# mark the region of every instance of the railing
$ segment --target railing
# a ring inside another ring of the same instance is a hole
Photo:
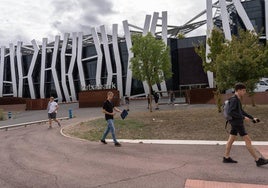
[[[46,120],[42,120],[29,122],[22,123],[9,125],[1,126],[0,125],[0,130],[1,130],[5,129],[6,131],[10,128],[20,127],[22,126],[27,127],[29,125],[38,124],[45,123],[49,121],[47,118]],[[62,118],[57,118],[57,120],[66,120],[71,118],[68,117],[60,117]]]

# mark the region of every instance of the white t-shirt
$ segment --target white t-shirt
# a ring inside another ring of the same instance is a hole
[[[48,107],[48,113],[52,113],[55,111],[55,112],[56,113],[57,113],[56,109],[58,105],[54,100],[53,102],[49,102]]]

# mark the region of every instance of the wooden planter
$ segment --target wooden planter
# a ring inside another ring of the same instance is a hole
[[[26,110],[43,110],[47,109],[47,104],[48,106],[49,99],[26,99]]]
[[[197,89],[187,90],[186,93],[186,102],[189,104],[216,104],[213,91],[217,91],[216,90],[215,88],[206,88],[204,89]],[[256,92],[254,96],[254,100],[256,104],[268,104],[268,93],[267,91],[265,92]],[[252,104],[252,98],[251,98],[246,94],[243,99],[242,102],[244,104]],[[223,102],[234,94],[233,93],[229,94],[221,94],[222,103]]]
[[[78,93],[79,101],[79,108],[96,107],[102,107],[104,102],[107,98],[107,93],[111,90],[114,94],[113,102],[115,106],[119,106],[120,104],[120,100],[119,91],[115,89],[105,89],[103,90],[94,90],[82,91]]]

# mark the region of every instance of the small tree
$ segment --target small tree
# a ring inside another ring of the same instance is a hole
[[[218,54],[221,54],[225,46],[225,42],[224,36],[221,30],[220,30],[216,28],[212,30],[211,37],[207,39],[207,42],[210,48],[210,52],[207,54],[207,58],[206,55],[206,49],[204,44],[200,44],[199,46],[195,48],[196,53],[200,56],[202,60],[202,64],[205,71],[208,71],[213,72],[214,80],[216,80],[217,74],[217,63],[220,63],[216,61]],[[220,88],[216,87],[216,91],[214,93],[214,98],[215,98],[218,111],[221,112],[222,101],[221,100],[221,93]]]
[[[216,80],[218,89],[225,90],[233,87],[236,82],[243,82],[246,86],[252,99],[252,105],[255,106],[254,99],[253,101],[254,90],[259,79],[268,73],[268,48],[259,42],[259,36],[249,31],[239,30],[239,36],[232,36],[232,41],[230,41],[225,45],[224,50],[216,57],[217,71],[216,69],[217,75]]]
[[[132,36],[133,45],[131,49],[135,56],[130,60],[131,64],[131,69],[133,74],[133,78],[142,81],[146,81],[150,89],[155,84],[160,83],[165,80],[171,77],[172,73],[171,70],[171,66],[170,51],[168,47],[162,40],[156,39],[150,32],[145,36],[141,36],[143,35],[137,34]],[[151,98],[152,92],[149,88],[150,104],[150,110],[152,113],[152,96]]]

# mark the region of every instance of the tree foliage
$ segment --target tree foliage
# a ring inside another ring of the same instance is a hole
[[[239,30],[238,36],[232,36],[232,40],[228,41],[224,39],[223,34],[219,29],[213,29],[211,36],[208,40],[208,44],[210,48],[210,52],[208,54],[206,59],[205,53],[205,49],[204,45],[196,49],[197,54],[202,58],[203,64],[205,70],[213,72],[216,85],[218,93],[225,90],[232,88],[238,82],[243,82],[246,86],[251,95],[252,95],[258,81],[260,78],[268,74],[268,47],[259,42],[259,36],[254,33],[250,31]]]
[[[172,74],[171,69],[171,63],[170,52],[169,47],[165,44],[163,40],[156,39],[150,32],[145,36],[141,36],[143,35],[137,34],[132,36],[133,45],[131,49],[135,56],[130,60],[131,64],[130,69],[131,67],[132,73],[134,78],[138,80],[147,82],[149,88],[152,88],[152,85],[160,83],[165,80],[171,77]],[[151,97],[151,90],[150,89],[149,93]],[[150,109],[151,111],[151,106]]]
[[[222,52],[218,54],[216,59],[217,69],[217,75],[216,79],[217,85],[220,90],[225,90],[233,87],[236,82],[243,82],[246,86],[249,92],[253,93],[254,90],[259,79],[267,74],[268,74],[268,48],[259,42],[259,36],[249,31],[240,30],[238,36],[232,36],[232,41],[228,41],[224,48]]]

